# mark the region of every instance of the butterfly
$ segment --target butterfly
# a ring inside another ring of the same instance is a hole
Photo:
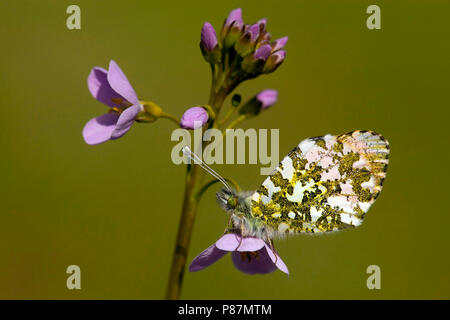
[[[388,141],[381,135],[370,131],[358,131],[340,135],[326,135],[303,140],[282,160],[277,168],[267,177],[259,188],[253,192],[238,192],[229,186],[226,181],[205,164],[197,162],[226,186],[216,194],[219,205],[230,214],[233,227],[244,237],[257,237],[269,242],[276,238],[281,238],[289,234],[331,232],[359,226],[363,221],[365,214],[380,194],[388,165],[390,149]],[[190,157],[195,158],[195,153]]]

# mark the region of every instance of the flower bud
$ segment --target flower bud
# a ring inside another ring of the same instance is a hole
[[[209,22],[205,22],[201,32],[201,38],[200,47],[205,60],[209,62],[214,64],[220,61],[220,52],[217,38],[216,33],[213,27]]]
[[[272,72],[276,70],[282,63],[285,59],[286,55],[286,51],[284,50],[278,50],[270,55],[265,64],[262,72],[267,74]]]
[[[272,47],[273,52],[275,52],[279,50],[284,48],[284,47],[288,41],[288,37],[287,36],[280,38],[273,42]]]
[[[267,89],[262,91],[256,96],[256,98],[261,104],[261,109],[263,110],[268,108],[277,102],[278,96],[278,92],[275,90],[271,89]]]
[[[263,110],[268,108],[277,102],[278,96],[278,91],[270,89],[266,89],[257,94],[257,95],[248,102],[239,110],[239,114],[244,115],[250,116],[254,116],[258,114]]]
[[[142,107],[142,111],[138,113],[136,117],[136,121],[139,122],[150,123],[154,122],[161,117],[162,111],[161,107],[152,102],[146,101],[140,101],[140,103]]]
[[[266,44],[258,48],[253,55],[250,55],[245,58],[244,59],[241,66],[243,70],[250,74],[254,74],[262,71],[263,68],[266,60],[270,56],[272,49],[270,45]]]
[[[267,24],[267,19],[265,18],[263,19],[261,19],[255,24],[259,25],[259,40],[263,40],[265,37],[265,35],[267,32],[266,28]]]
[[[259,36],[260,28],[258,24],[257,24],[252,25],[247,27],[245,32],[244,33],[235,44],[235,49],[238,54],[242,57],[244,57],[251,53],[254,49]]]
[[[186,110],[181,119],[180,124],[181,127],[187,129],[196,129],[201,127],[207,123],[209,118],[208,113],[203,107],[193,107]]]
[[[242,34],[242,30],[244,25],[242,18],[242,10],[239,8],[231,11],[228,17],[225,21],[221,31],[220,35],[222,42],[224,48],[228,48],[232,47]]]
[[[271,37],[271,34],[269,32],[265,32],[260,38],[261,41],[270,41]]]
[[[237,9],[232,10],[229,14],[222,27],[221,34],[220,33],[221,39],[224,39],[229,30],[232,25],[243,27],[242,12],[241,8],[237,8]]]

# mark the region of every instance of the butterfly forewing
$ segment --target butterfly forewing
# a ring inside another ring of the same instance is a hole
[[[251,215],[260,220],[277,234],[306,232],[313,233],[332,231],[358,226],[362,223],[365,214],[374,202],[381,190],[388,163],[389,149],[388,142],[380,135],[370,131],[356,131],[338,136],[328,135],[304,140],[283,159],[280,164],[252,196]]]

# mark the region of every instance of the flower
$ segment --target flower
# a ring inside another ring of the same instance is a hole
[[[275,90],[271,89],[267,89],[262,91],[256,96],[256,98],[261,104],[261,109],[266,109],[268,108],[277,102],[278,96],[278,92]]]
[[[286,51],[281,49],[271,54],[267,60],[265,64],[263,69],[263,73],[270,73],[276,70],[282,63],[285,59],[286,55]]]
[[[111,139],[117,139],[123,136],[131,127],[135,121],[136,117],[143,109],[132,86],[123,72],[115,61],[111,60],[109,66],[108,70],[98,67],[94,67],[91,71],[88,77],[88,88],[94,98],[110,107],[107,113],[92,119],[88,121],[84,127],[82,132],[84,139],[87,144],[93,145],[102,143]]]
[[[272,47],[273,52],[275,52],[279,50],[284,48],[288,41],[288,37],[287,36],[280,38],[273,42],[273,49]]]
[[[205,22],[201,32],[201,45],[209,52],[213,51],[218,45],[218,41],[217,38],[216,33],[213,27],[209,22]]]
[[[220,39],[217,39],[216,34],[211,24],[205,23],[202,30],[202,39],[201,46],[203,55],[208,62],[220,65],[217,69],[228,70],[229,79],[225,82],[227,86],[224,91],[229,92],[236,87],[242,82],[246,80],[252,79],[262,74],[270,73],[276,70],[281,64],[285,58],[286,53],[283,49],[289,38],[283,37],[271,42],[271,36],[267,29],[267,19],[261,19],[253,24],[245,24],[242,18],[242,10],[239,8],[231,11],[223,24],[220,34]]]
[[[242,57],[244,57],[253,52],[257,43],[260,33],[260,25],[258,24],[254,24],[252,25],[248,25],[244,28],[244,32],[237,42],[236,41],[235,48],[236,52]]]
[[[288,269],[282,260],[269,244],[259,238],[249,237],[243,237],[236,233],[229,233],[224,235],[212,245],[197,256],[191,263],[189,267],[189,271],[194,272],[199,271],[213,264],[229,252],[232,252],[232,259],[233,263],[238,270],[247,274],[263,274],[270,273],[278,269],[289,275]]]
[[[202,107],[193,107],[186,110],[181,119],[180,124],[181,127],[187,129],[196,129],[201,127],[208,122],[209,116],[208,117],[208,112]]]
[[[272,49],[270,45],[266,44],[267,45],[263,45],[256,50],[254,54],[254,59],[259,60],[265,60],[268,58],[272,51]]]
[[[213,27],[209,22],[205,22],[201,32],[201,40],[200,45],[201,51],[206,61],[210,62],[212,64],[217,64],[220,60],[220,50],[216,33]]]
[[[242,26],[243,28],[244,23],[242,19],[242,9],[238,8],[231,11],[228,16],[223,25],[221,30],[220,37],[223,42],[223,46],[226,48],[232,47],[241,34]]]
[[[235,26],[241,26],[241,28],[243,24],[242,15],[242,9],[240,8],[238,8],[231,11],[228,16],[224,23],[223,29],[225,29],[229,27],[233,24]]]
[[[257,94],[256,96],[251,99],[244,105],[242,107],[239,111],[240,115],[245,115],[248,117],[254,116],[258,114],[263,110],[267,109],[276,103],[278,99],[278,91],[271,89],[265,89]]]
[[[256,49],[254,53],[245,57],[242,63],[241,68],[249,74],[259,74],[263,70],[265,66],[265,62],[271,54],[273,48],[269,44],[265,44]]]

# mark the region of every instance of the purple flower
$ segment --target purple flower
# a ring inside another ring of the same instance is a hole
[[[211,52],[217,47],[218,43],[216,33],[213,27],[209,22],[205,22],[201,32],[201,45],[204,47],[206,51]]]
[[[197,256],[191,263],[189,267],[189,271],[194,272],[199,271],[213,264],[229,252],[232,252],[232,259],[233,263],[238,270],[247,274],[263,274],[270,273],[278,269],[289,275],[288,269],[282,260],[274,250],[265,242],[261,238],[247,237],[241,237],[239,234],[231,233],[224,235],[212,245]]]
[[[239,8],[231,11],[228,16],[223,25],[220,33],[220,37],[222,41],[222,45],[224,48],[228,48],[232,47],[238,38],[242,35],[242,31],[244,24],[242,17],[242,10]]]
[[[278,92],[275,90],[271,89],[267,89],[262,91],[256,96],[256,98],[261,104],[261,109],[263,109],[263,110],[268,108],[277,102],[278,96]]]
[[[251,42],[255,42],[258,38],[260,34],[260,25],[257,23],[248,27],[246,33],[250,34],[250,40]]]
[[[84,127],[82,132],[84,139],[87,144],[93,145],[102,143],[111,139],[117,139],[123,136],[130,129],[142,107],[133,88],[123,72],[115,61],[111,60],[108,71],[99,67],[94,67],[88,77],[88,88],[94,98],[110,107],[107,113],[88,121]]]
[[[285,59],[286,55],[286,51],[284,50],[280,50],[275,52],[272,54],[272,58],[273,56],[275,60],[275,63],[279,64]]]
[[[278,99],[278,91],[271,89],[265,89],[259,93],[251,99],[244,105],[239,109],[239,114],[247,116],[245,117],[250,117],[258,115],[262,111],[268,108],[276,103]]]
[[[260,34],[260,28],[259,24],[255,24],[253,25],[246,25],[244,29],[245,29],[244,33],[242,35],[239,39],[235,44],[235,49],[238,54],[243,57],[247,56],[248,54],[252,53],[257,43],[258,38]]]
[[[282,64],[285,59],[286,55],[286,51],[282,49],[272,53],[267,60],[265,65],[263,69],[263,73],[270,73],[274,71]]]
[[[273,52],[275,52],[279,50],[284,48],[288,41],[288,37],[286,36],[284,37],[283,37],[274,41],[273,44]]]
[[[242,14],[242,10],[241,8],[237,8],[237,9],[232,10],[225,21],[224,26],[223,28],[225,29],[229,27],[232,23],[235,27],[236,26],[242,27],[243,23]],[[233,23],[234,21],[234,25]]]
[[[272,47],[270,45],[266,44],[267,45],[263,45],[256,50],[254,54],[254,59],[259,60],[266,60],[270,55],[272,51]]]
[[[201,127],[205,124],[207,123],[209,118],[208,113],[203,107],[193,107],[187,110],[186,110],[181,119],[180,124],[181,127],[187,129],[196,129]]]
[[[260,27],[260,31],[261,30],[265,31],[267,23],[267,18],[262,18],[264,19],[260,19],[257,23]]]

